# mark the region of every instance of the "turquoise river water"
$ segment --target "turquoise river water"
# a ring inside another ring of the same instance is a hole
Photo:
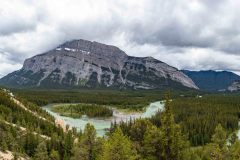
[[[86,124],[89,123],[93,125],[94,125],[95,128],[98,136],[103,136],[106,132],[106,130],[110,128],[111,122],[117,121],[115,122],[124,121],[128,121],[131,119],[141,118],[145,118],[150,117],[156,114],[157,111],[162,110],[163,110],[164,106],[164,104],[162,101],[158,101],[156,102],[150,103],[148,107],[146,108],[145,112],[139,113],[125,113],[120,111],[115,108],[111,108],[113,109],[113,116],[110,118],[106,118],[102,119],[98,118],[89,118],[85,116],[82,116],[82,118],[74,118],[62,116],[55,112],[51,111],[51,107],[52,107],[57,104],[51,104],[43,107],[45,110],[57,119],[62,121],[66,124],[64,125],[68,125],[71,127],[75,127],[79,130],[83,130]]]

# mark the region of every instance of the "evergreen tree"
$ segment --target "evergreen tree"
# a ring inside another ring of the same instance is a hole
[[[177,160],[182,159],[183,154],[183,150],[185,149],[187,144],[182,133],[181,134],[181,129],[179,125],[176,124],[174,120],[174,116],[171,109],[171,103],[169,99],[169,95],[166,95],[165,109],[163,113],[162,112],[161,124],[161,128],[160,128],[163,134],[162,145],[163,149],[162,151],[160,150],[163,159],[168,160]]]
[[[0,148],[0,150],[1,148],[3,152],[4,151],[8,150],[8,148],[7,144],[4,139],[1,141]]]
[[[39,142],[38,141],[38,137],[35,136],[35,135],[28,131],[29,133],[26,134],[25,142],[24,147],[28,155],[33,156],[35,152],[36,148],[37,147]]]
[[[130,132],[130,136],[131,140],[135,141],[140,142],[144,139],[143,138],[148,126],[152,126],[151,122],[149,120],[143,119],[138,119],[129,127],[131,127]]]
[[[72,130],[68,131],[64,139],[64,155],[65,159],[69,159],[70,155],[71,157],[73,145],[74,139],[71,131]]]
[[[227,137],[226,133],[221,125],[222,124],[218,124],[215,130],[215,133],[212,137],[212,142],[218,145],[221,150],[222,150],[226,147],[226,143]]]
[[[217,144],[212,143],[208,144],[208,145],[204,147],[203,159],[216,160],[224,160],[224,155],[221,151],[221,150]]]
[[[44,141],[42,142],[38,145],[34,156],[34,160],[49,160],[49,158],[47,150],[46,144]]]
[[[229,159],[228,150],[227,145],[226,147],[227,138],[226,133],[220,124],[219,123],[215,129],[215,132],[212,137],[212,143],[211,143],[204,147],[204,157],[205,159],[218,160],[222,160]]]
[[[238,140],[232,145],[231,146],[230,151],[231,155],[231,159],[234,160],[239,160],[240,158],[240,141]]]
[[[133,160],[137,159],[137,155],[135,150],[134,150],[131,142],[129,138],[123,135],[123,134],[120,128],[118,127],[110,137],[104,144],[103,147],[103,151],[102,156],[98,159],[103,160]]]
[[[163,149],[162,146],[162,140],[163,136],[161,130],[154,126],[149,126],[146,131],[144,135],[143,149],[142,153],[143,157],[149,160],[157,160],[162,158],[160,152],[161,154]]]
[[[60,156],[58,152],[59,151],[52,150],[50,154],[50,159],[53,160],[60,160]]]
[[[95,150],[96,144],[96,132],[95,127],[88,123],[85,127],[83,135],[81,135],[79,142],[80,143],[75,146],[73,151],[74,155],[72,159],[77,160],[92,160],[96,158],[96,148]]]

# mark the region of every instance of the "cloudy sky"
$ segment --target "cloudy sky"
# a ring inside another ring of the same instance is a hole
[[[240,73],[240,0],[0,0],[0,77],[10,72],[21,68],[24,60],[25,59],[53,48],[66,41],[74,39],[85,39],[115,45],[124,50],[127,54],[135,56],[152,56],[156,58],[180,69],[201,70],[211,69],[220,70],[227,70]]]

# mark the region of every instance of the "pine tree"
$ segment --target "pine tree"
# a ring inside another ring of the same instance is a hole
[[[69,130],[64,138],[64,148],[65,152],[64,150],[64,156],[65,158],[69,158],[70,157],[72,153],[73,143],[74,141],[71,130],[70,131]]]
[[[162,146],[162,140],[163,136],[161,130],[154,126],[149,126],[146,131],[144,135],[143,149],[142,153],[143,157],[148,159],[150,160],[154,160],[161,159],[161,153],[163,149]]]
[[[230,151],[231,155],[231,159],[234,160],[239,160],[240,158],[240,141],[238,140],[232,145],[231,146]]]
[[[227,139],[226,133],[220,124],[219,123],[215,129],[215,132],[213,136],[212,137],[212,143],[208,144],[204,149],[204,153],[205,159],[218,160],[222,160],[229,159],[228,154],[228,149],[226,145]]]
[[[39,142],[38,141],[38,137],[35,136],[35,135],[28,131],[28,133],[26,135],[24,147],[28,155],[33,156],[35,152],[36,148],[37,147]]]
[[[182,133],[181,134],[181,129],[179,125],[176,124],[174,120],[174,116],[171,109],[171,103],[169,99],[170,95],[166,95],[165,109],[163,113],[162,112],[161,124],[161,128],[160,128],[163,134],[162,144],[163,150],[161,151],[162,150],[158,151],[161,152],[162,158],[166,160],[177,160],[182,159],[183,150],[186,148],[187,144]]]
[[[142,140],[143,142],[145,131],[146,133],[147,127],[152,125],[151,122],[145,119],[137,119],[133,125],[131,127],[130,132],[130,136],[131,140],[138,142],[140,142],[140,145]]]
[[[73,150],[74,155],[72,159],[77,160],[91,160],[95,159],[96,155],[95,144],[96,146],[96,132],[95,127],[88,123],[85,127],[83,135],[81,135],[79,144],[76,145]]]
[[[218,124],[215,130],[215,133],[212,137],[212,142],[218,145],[221,150],[222,150],[226,147],[226,143],[227,137],[226,133],[221,125],[222,124]]]
[[[0,145],[0,149],[3,149],[1,150],[6,151],[8,148],[7,144],[3,138]]]
[[[224,157],[222,152],[221,151],[221,150],[217,144],[212,143],[208,144],[206,147],[205,145],[204,152],[204,159],[217,160],[224,160]]]
[[[137,155],[135,151],[132,146],[132,144],[129,138],[123,135],[123,134],[120,128],[118,127],[106,142],[104,143],[103,148],[103,153],[101,157],[98,159],[103,160],[135,160],[137,157]]]
[[[47,150],[46,144],[44,141],[42,142],[38,145],[34,156],[34,160],[49,160],[49,158]]]
[[[50,154],[50,159],[53,160],[60,160],[60,156],[58,152],[59,151],[52,150]]]

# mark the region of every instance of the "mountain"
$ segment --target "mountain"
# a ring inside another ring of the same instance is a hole
[[[166,87],[185,87],[197,89],[197,87],[191,79],[179,70],[151,57],[142,57],[144,58],[128,56],[125,52],[114,46],[102,44],[97,42],[93,42],[85,40],[74,40],[65,43],[52,50],[25,60],[23,68],[7,75],[0,80],[0,84],[12,87],[48,87],[52,88],[67,87],[86,87],[95,88],[99,87],[122,88],[147,89],[156,89]]]
[[[225,71],[215,71],[211,70],[203,71],[193,71],[183,70],[184,73],[190,77],[199,88],[199,89],[209,91],[216,91],[227,90],[227,89],[234,81],[239,80],[240,80],[240,76],[231,72]]]
[[[228,88],[228,90],[232,92],[236,91],[240,91],[240,81],[236,81],[232,83]]]

